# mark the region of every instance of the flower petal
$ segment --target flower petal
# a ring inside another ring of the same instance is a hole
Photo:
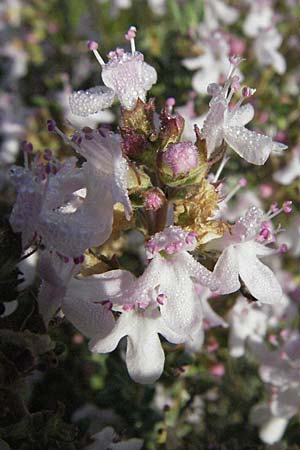
[[[126,362],[128,371],[132,379],[137,382],[143,384],[153,383],[160,377],[163,371],[165,356],[157,332],[157,323],[156,319],[160,317],[159,311],[155,310],[156,311],[145,312],[144,315],[136,315],[135,319],[135,324],[128,336],[126,358]]]
[[[273,142],[271,138],[267,136],[251,131],[243,127],[237,126],[225,126],[224,129],[224,138],[227,143],[244,159],[250,163],[258,165],[262,165],[265,163],[271,152],[273,147]]]
[[[70,108],[72,113],[80,116],[85,117],[91,114],[94,114],[101,110],[105,109],[111,106],[114,100],[115,94],[113,90],[105,86],[97,86],[86,90],[80,90],[72,93],[69,99]]]
[[[113,314],[105,306],[87,301],[78,296],[71,297],[69,296],[64,298],[62,305],[62,310],[67,318],[82,334],[88,337],[98,336],[105,336],[114,328],[114,321]]]
[[[215,266],[213,274],[216,279],[220,284],[220,288],[219,288],[217,293],[221,295],[231,293],[236,291],[240,288],[239,275],[238,277],[239,271],[237,258],[234,246],[231,245],[225,249],[219,258]]]
[[[211,106],[211,108],[204,122],[202,130],[203,137],[206,139],[207,147],[208,157],[210,157],[214,150],[221,145],[223,139],[224,133],[223,134],[224,113],[227,107],[221,102],[217,102]]]
[[[283,295],[281,287],[272,271],[267,266],[260,262],[255,253],[255,246],[250,241],[236,246],[236,253],[238,261],[239,271],[241,279],[243,280],[250,292],[255,298],[263,303],[273,304],[280,303],[282,300]]]
[[[229,113],[228,121],[227,122],[231,127],[236,126],[240,127],[245,125],[253,119],[255,112],[253,106],[249,103],[245,105],[243,105],[237,109],[232,113]]]

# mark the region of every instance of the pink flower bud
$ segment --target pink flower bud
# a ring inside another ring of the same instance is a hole
[[[243,177],[238,180],[238,184],[242,187],[246,187],[247,185],[247,179]]]
[[[217,363],[210,367],[209,371],[211,375],[218,377],[222,377],[225,373],[225,368],[223,364],[221,363]]]
[[[191,142],[178,142],[180,143],[169,144],[166,150],[163,154],[163,160],[168,167],[172,170],[174,176],[182,173],[186,173],[193,169],[197,167],[198,163],[198,152],[196,146]]]
[[[271,185],[263,183],[261,183],[259,187],[259,192],[261,197],[265,199],[271,197],[273,193],[273,187]]]
[[[163,192],[159,189],[158,188],[154,188],[144,193],[145,198],[144,205],[147,210],[157,211],[162,205],[164,201],[164,196]]]

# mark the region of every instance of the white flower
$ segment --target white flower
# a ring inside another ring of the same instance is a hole
[[[230,68],[230,64],[228,59],[229,55],[229,46],[224,37],[219,31],[215,31],[208,34],[200,39],[199,43],[202,48],[203,46],[203,54],[197,57],[185,58],[182,62],[185,67],[189,70],[197,70],[192,79],[192,85],[194,90],[202,94],[206,94],[208,85],[213,82],[218,83],[221,76],[226,77]]]
[[[281,335],[283,342],[276,350],[270,351],[264,344],[252,344],[252,348],[255,354],[258,358],[261,364],[259,372],[261,377],[264,382],[271,386],[271,395],[268,404],[261,404],[254,407],[251,414],[253,423],[260,426],[260,436],[263,441],[271,444],[281,439],[290,418],[294,416],[299,411],[300,403],[300,395],[299,390],[300,384],[299,379],[300,357],[299,345],[300,341],[299,333],[295,331],[288,331]]]
[[[84,450],[138,450],[142,449],[143,444],[143,440],[135,438],[130,439],[126,441],[114,442],[117,436],[112,427],[106,427],[99,432],[93,435],[92,438],[95,442],[92,444],[87,446]]]
[[[212,282],[212,274],[195,260],[187,252],[195,247],[196,241],[193,233],[184,232],[181,228],[171,226],[164,231],[155,235],[148,242],[146,248],[148,257],[151,261],[142,275],[138,279],[126,271],[112,271],[105,274],[91,277],[81,280],[73,280],[68,290],[63,303],[63,310],[68,319],[83,332],[91,319],[89,310],[84,308],[86,303],[95,306],[94,302],[105,302],[115,311],[122,312],[113,329],[104,337],[101,326],[98,334],[96,328],[89,346],[93,352],[106,353],[113,351],[123,337],[127,337],[126,363],[131,378],[140,383],[150,383],[158,379],[163,370],[164,362],[164,353],[161,346],[158,334],[162,335],[171,343],[185,343],[193,333],[199,331],[199,326],[202,322],[203,315],[194,283],[196,282],[214,289],[218,286]],[[86,300],[80,302],[80,297]],[[78,301],[74,303],[74,296]]]
[[[264,66],[273,66],[274,70],[280,75],[284,74],[286,70],[286,62],[284,58],[278,50],[281,45],[282,41],[282,35],[273,27],[260,31],[253,44],[253,49],[256,56],[259,62]]]
[[[238,18],[239,13],[236,9],[228,5],[222,0],[204,0],[204,18],[203,22],[208,29],[213,31],[220,27],[219,21],[227,25],[233,24]]]
[[[244,355],[245,351],[245,344],[247,339],[255,340],[262,342],[265,336],[267,329],[268,314],[261,304],[251,303],[249,304],[244,297],[240,296],[231,310],[228,316],[228,320],[230,325],[229,346],[230,355],[234,357],[239,357]]]
[[[176,111],[184,118],[184,127],[182,135],[182,139],[186,141],[193,141],[195,138],[195,125],[197,125],[199,129],[201,129],[206,116],[206,114],[202,114],[201,116],[196,116],[194,109],[194,100],[190,99],[184,106],[176,107]]]
[[[231,356],[236,357],[244,356],[246,343],[259,343],[263,343],[266,333],[268,328],[278,327],[280,321],[289,319],[292,320],[296,313],[296,309],[288,296],[283,295],[282,299],[282,303],[272,305],[262,304],[259,302],[248,303],[244,297],[239,296],[235,304],[228,314],[228,321],[230,326],[229,343],[229,349]]]
[[[256,91],[246,87],[242,89],[242,98],[235,104],[233,108],[229,108],[230,102],[234,92],[236,92],[239,81],[236,75],[233,75],[234,69],[223,87],[215,84],[211,84],[208,89],[212,96],[209,112],[203,126],[202,133],[207,143],[208,156],[211,156],[215,149],[221,145],[224,140],[236,153],[247,161],[253,164],[260,165],[264,164],[272,151],[277,151],[285,149],[285,145],[273,141],[270,137],[248,130],[245,126],[254,117],[254,107],[250,104],[241,106],[244,99],[252,94]]]
[[[250,11],[245,20],[243,26],[243,30],[246,35],[250,37],[256,37],[262,29],[265,29],[271,26],[272,24],[274,14],[270,0],[249,0],[250,7]]]
[[[125,38],[131,41],[131,52],[125,52],[123,48],[118,48],[114,51],[109,52],[108,56],[109,60],[106,64],[97,51],[98,45],[94,40],[88,44],[90,49],[93,51],[102,68],[102,80],[106,86],[97,86],[84,91],[74,92],[70,97],[70,105],[72,113],[77,115],[84,116],[95,113],[110,106],[113,102],[115,96],[117,96],[122,106],[129,110],[133,109],[138,99],[145,101],[147,92],[157,80],[157,74],[155,69],[144,61],[143,54],[135,50],[135,45],[134,41],[136,30],[131,26]]]
[[[256,207],[252,207],[232,228],[232,234],[227,233],[221,240],[225,248],[218,261],[214,269],[214,275],[221,284],[219,291],[220,294],[225,294],[237,291],[241,286],[239,278],[244,282],[250,292],[255,298],[263,303],[275,304],[282,301],[282,289],[271,269],[262,263],[258,257],[268,256],[274,251],[255,240],[264,219],[263,212]]]

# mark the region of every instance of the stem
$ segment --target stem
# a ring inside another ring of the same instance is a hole
[[[154,214],[154,232],[151,234],[155,234],[156,232],[163,231],[165,227],[166,223],[168,208],[168,201],[164,202],[160,209],[156,212]]]

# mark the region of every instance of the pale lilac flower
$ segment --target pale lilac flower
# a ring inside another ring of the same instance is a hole
[[[72,113],[77,115],[84,116],[95,113],[111,106],[116,95],[124,108],[129,110],[133,109],[138,99],[145,101],[147,92],[157,80],[157,74],[155,69],[144,61],[143,54],[135,50],[135,27],[131,27],[125,37],[131,44],[131,52],[125,52],[123,48],[118,48],[114,51],[109,52],[108,56],[109,60],[106,64],[97,51],[98,45],[95,41],[88,42],[89,49],[93,51],[102,68],[102,79],[105,86],[97,86],[84,91],[74,92],[70,97],[70,105]]]
[[[188,340],[190,335],[198,329],[203,317],[194,283],[197,282],[212,289],[216,289],[218,285],[212,282],[212,274],[195,260],[188,252],[194,249],[196,244],[195,234],[189,232],[185,232],[179,227],[170,226],[164,231],[153,236],[146,246],[147,257],[150,261],[142,276],[136,278],[127,271],[112,271],[105,274],[91,277],[81,280],[74,280],[70,285],[63,303],[63,310],[67,317],[82,331],[81,320],[88,325],[90,312],[85,309],[85,303],[79,299],[84,298],[87,303],[100,303],[108,305],[108,308],[121,313],[113,329],[105,337],[100,329],[99,333],[95,332],[90,343],[90,347],[93,352],[106,353],[113,351],[123,337],[127,337],[126,363],[131,378],[140,383],[150,383],[158,379],[163,370],[164,362],[164,354],[158,337],[159,333],[172,343],[182,343]],[[107,285],[107,276],[112,280],[109,292]],[[78,298],[78,303],[73,303],[74,296]],[[103,288],[103,278],[106,282]]]
[[[195,139],[195,125],[197,125],[199,129],[201,129],[206,116],[206,113],[199,116],[196,116],[194,108],[194,100],[190,99],[184,106],[176,107],[176,111],[183,117],[185,122],[184,125],[184,129],[182,135],[183,140],[192,141]]]
[[[238,154],[247,161],[253,164],[260,165],[264,164],[272,151],[281,151],[287,147],[279,142],[273,142],[270,137],[249,130],[244,126],[254,117],[254,109],[252,105],[248,104],[241,106],[245,98],[254,94],[255,90],[245,87],[242,90],[242,98],[230,109],[230,102],[236,89],[236,75],[234,75],[235,67],[235,63],[230,75],[223,87],[214,83],[208,86],[208,91],[212,98],[210,102],[210,109],[203,126],[202,133],[207,143],[208,156],[211,156],[215,149],[221,145],[223,140]]]
[[[205,26],[210,30],[213,31],[220,28],[220,22],[226,25],[230,25],[237,21],[239,15],[238,10],[232,7],[227,4],[222,0],[204,0],[204,17],[203,21]]]
[[[19,192],[10,218],[10,222],[15,232],[22,232],[23,249],[30,245],[35,241],[41,240],[48,250],[56,250],[63,255],[77,258],[89,247],[102,244],[111,234],[113,214],[113,205],[118,202],[124,205],[125,215],[128,220],[131,212],[131,207],[127,192],[127,163],[122,154],[118,136],[111,133],[105,134],[100,131],[92,131],[86,135],[76,134],[75,138],[79,144],[72,143],[75,147],[87,160],[80,169],[75,166],[76,158],[69,158],[60,166],[56,167],[52,161],[45,164],[36,163],[32,172],[27,169],[17,168],[12,169],[12,176]]]
[[[288,185],[292,183],[296,178],[300,178],[300,146],[296,146],[293,150],[292,152],[292,156],[290,160],[287,165],[273,174],[273,179],[279,183],[283,185]]]
[[[299,411],[300,405],[300,384],[299,379],[300,357],[300,337],[297,331],[286,330],[286,333],[281,333],[282,344],[272,351],[268,350],[267,347],[261,344],[252,345],[252,349],[259,360],[261,364],[259,371],[261,377],[264,382],[271,386],[271,395],[268,404],[261,404],[256,406],[252,412],[252,421],[256,424],[260,426],[260,436],[263,441],[270,444],[276,442],[281,439],[290,418],[294,416]],[[257,420],[254,419],[258,415]]]
[[[228,73],[230,66],[229,60],[228,59],[230,51],[229,46],[221,32],[215,31],[207,34],[200,38],[199,45],[203,48],[203,52],[200,56],[188,58],[185,58],[182,62],[185,67],[189,70],[197,70],[192,79],[192,86],[195,91],[202,94],[206,94],[207,86],[212,82],[218,83],[221,77],[225,78]]]
[[[249,0],[250,10],[247,16],[243,25],[243,30],[246,35],[250,37],[256,37],[262,29],[266,29],[272,25],[274,14],[272,7],[272,0]]]
[[[228,321],[230,326],[229,343],[229,351],[231,356],[236,357],[244,356],[245,350],[245,344],[248,339],[262,342],[266,334],[268,316],[265,310],[260,303],[258,306],[256,303],[248,303],[244,297],[239,296],[234,306],[231,310],[228,316]]]
[[[262,66],[272,66],[276,72],[280,75],[284,74],[286,70],[286,62],[284,58],[278,49],[281,45],[282,41],[282,37],[278,31],[275,27],[271,27],[260,31],[255,40],[253,44],[253,50],[257,59]]]
[[[40,255],[37,270],[38,275],[41,279],[41,283],[37,299],[40,313],[43,318],[44,322],[47,326],[52,318],[61,306],[62,300],[66,292],[68,285],[75,274],[79,271],[80,265],[75,265],[73,260],[59,255],[55,253],[50,253],[44,250]]]
[[[280,285],[271,269],[262,263],[259,258],[273,254],[274,251],[261,243],[264,239],[264,243],[272,242],[273,238],[271,231],[267,233],[262,234],[262,230],[268,230],[264,226],[266,218],[261,210],[255,207],[251,207],[242,219],[241,217],[232,228],[231,234],[227,233],[219,240],[224,249],[215,267],[214,272],[215,277],[221,283],[221,287],[218,292],[221,294],[229,293],[237,291],[241,286],[239,278],[243,281],[250,292],[255,298],[263,303],[275,304],[281,302],[283,293]]]
[[[122,441],[116,442],[117,436],[112,427],[106,427],[99,432],[93,435],[92,438],[95,442],[92,444],[85,447],[84,450],[141,450],[143,445],[143,440],[135,438],[130,439],[126,441]]]
[[[263,343],[268,329],[278,327],[283,320],[292,320],[296,313],[296,308],[287,295],[283,295],[281,304],[268,305],[257,302],[248,303],[244,297],[239,296],[235,304],[229,313],[227,318],[230,326],[229,343],[229,349],[231,356],[236,357],[244,356],[246,344],[257,343]]]

